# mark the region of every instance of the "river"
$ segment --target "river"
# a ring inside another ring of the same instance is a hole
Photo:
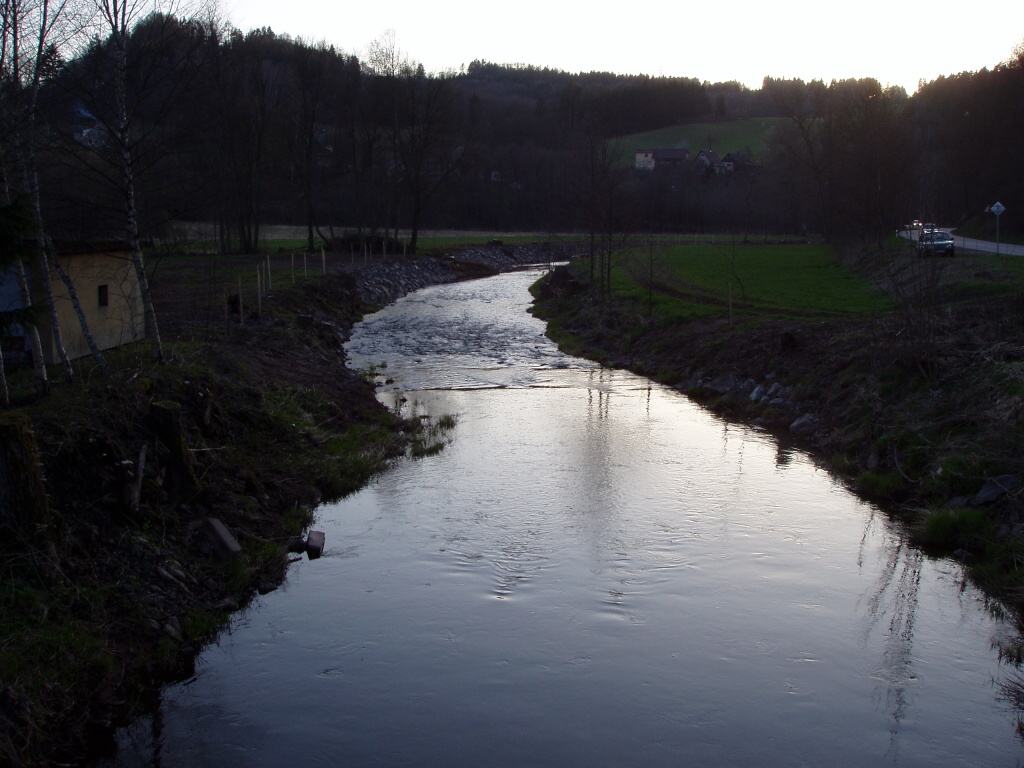
[[[380,398],[405,412],[457,417],[440,454],[401,461],[359,493],[319,509],[314,527],[327,533],[325,557],[293,564],[283,587],[255,601],[200,658],[194,678],[164,690],[159,710],[121,732],[117,766],[880,766],[1013,766],[1024,760],[1016,713],[1003,694],[1019,673],[999,662],[997,646],[1014,636],[952,560],[929,558],[907,543],[897,523],[849,493],[807,458],[755,430],[721,421],[669,387],[561,354],[543,335],[544,324],[528,315],[528,286],[540,273],[528,271],[418,291],[358,325],[348,348],[353,367],[374,367],[382,378]]]

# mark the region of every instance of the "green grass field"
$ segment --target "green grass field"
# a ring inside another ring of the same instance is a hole
[[[840,316],[888,311],[892,309],[892,300],[866,280],[837,264],[831,249],[823,245],[713,246],[709,245],[677,246],[651,250],[640,249],[620,254],[613,272],[613,288],[617,294],[645,306],[653,305],[652,318],[661,321],[675,321],[722,315],[728,312],[730,295],[734,314],[738,316]],[[654,292],[647,290],[653,281]]]
[[[418,249],[421,253],[484,245],[496,239],[507,245],[536,243],[545,241],[562,242],[575,240],[584,241],[586,236],[578,234],[536,233],[494,233],[449,231],[439,232],[430,231],[419,234]],[[282,258],[291,254],[301,257],[306,247],[305,237],[262,237],[259,246],[259,256],[252,255],[253,263],[267,254]],[[168,253],[216,254],[219,246],[215,240],[189,239],[180,241],[170,241],[147,250],[147,254],[151,253],[158,256]],[[399,235],[404,242],[408,242],[409,232],[403,232]],[[321,241],[317,240],[317,251],[311,258],[319,258],[319,248]]]
[[[758,159],[763,159],[766,137],[771,129],[785,120],[784,118],[753,118],[728,121],[685,124],[622,137],[616,140],[625,156],[631,161],[637,149],[662,148],[689,148],[692,158],[702,149],[713,148],[721,157],[730,152],[749,151]]]

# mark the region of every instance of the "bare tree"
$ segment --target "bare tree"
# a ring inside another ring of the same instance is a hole
[[[912,169],[914,148],[906,118],[907,95],[899,88],[882,88],[876,80],[866,79],[833,84],[829,87],[836,92],[834,120],[836,167],[840,170],[835,181],[837,206],[836,216],[846,234],[874,241],[881,251],[885,239],[900,223],[909,219],[909,200],[913,176]]]
[[[162,60],[150,50],[144,51],[133,45],[133,29],[145,19],[154,29],[148,29],[147,45],[154,38],[172,45],[183,37],[187,39],[193,30],[183,21],[193,9],[183,4],[158,0],[90,0],[97,37],[90,53],[98,59],[108,58],[109,78],[99,78],[93,82],[89,94],[96,103],[108,99],[112,105],[107,116],[99,108],[93,113],[105,123],[107,136],[113,142],[124,234],[138,282],[143,306],[145,333],[150,345],[153,359],[159,361],[163,356],[162,343],[143,254],[138,201],[137,167],[141,127],[135,123],[143,106],[168,112],[171,104],[182,95],[188,84],[178,69],[166,74],[161,70]],[[145,98],[158,92],[160,104],[154,108]],[[150,127],[158,122],[151,117]]]
[[[427,74],[423,66],[410,60],[398,49],[391,31],[370,46],[369,59],[371,71],[383,80],[391,112],[387,130],[394,157],[393,168],[409,196],[410,253],[415,253],[423,214],[431,200],[453,175],[460,165],[472,136],[474,121],[472,115],[458,116],[454,77],[451,73]]]
[[[579,141],[577,153],[579,189],[577,195],[583,210],[590,241],[590,281],[603,299],[610,299],[612,290],[612,272],[614,255],[628,244],[628,212],[624,192],[624,183],[628,167],[621,160],[623,149],[620,142],[607,139],[591,125],[586,130]]]
[[[285,44],[270,29],[256,29],[245,35],[234,33],[217,61],[216,82],[210,109],[215,118],[209,127],[210,140],[220,156],[217,166],[221,171],[224,229],[237,230],[241,250],[246,253],[256,252],[258,246],[274,156],[287,138],[283,128],[286,105],[285,97],[289,79],[281,51]]]
[[[309,45],[300,40],[295,43],[291,64],[292,83],[289,90],[295,124],[291,157],[298,181],[304,210],[308,250],[312,251],[314,246],[314,231],[318,225],[315,202],[318,178],[327,164],[327,156],[332,150],[333,131],[329,129],[330,122],[342,94],[340,77],[344,62],[334,48],[323,42]]]
[[[788,128],[777,131],[772,138],[772,148],[775,153],[786,158],[785,166],[806,174],[811,178],[819,210],[821,232],[827,241],[833,237],[834,196],[835,182],[834,154],[835,142],[832,98],[833,92],[819,80],[807,84],[799,80],[774,80],[765,77],[763,88],[781,112],[790,122]]]
[[[153,360],[161,360],[163,356],[160,334],[141,248],[136,200],[136,186],[132,152],[133,142],[127,99],[128,43],[131,26],[154,7],[149,0],[94,0],[97,11],[105,32],[109,33],[114,55],[114,74],[113,85],[116,108],[116,131],[114,135],[120,152],[124,202],[125,228],[133,264],[139,284],[144,312],[145,333],[151,344]]]
[[[52,73],[59,61],[59,47],[80,30],[81,19],[76,14],[77,7],[68,0],[5,0],[0,6],[1,33],[0,48],[0,72],[3,80],[2,97],[3,118],[6,131],[4,200],[10,203],[12,182],[29,199],[34,221],[36,244],[34,256],[37,283],[42,287],[50,319],[50,328],[55,351],[63,367],[66,379],[73,379],[73,371],[63,343],[63,336],[53,292],[47,253],[47,239],[42,219],[36,157],[36,125],[40,90],[47,75]],[[38,327],[33,323],[26,329],[32,350],[38,389],[45,392],[49,388]],[[22,260],[17,258],[14,268],[22,303],[28,308],[32,301]],[[11,162],[18,167],[12,174]],[[89,336],[86,325],[82,330]]]

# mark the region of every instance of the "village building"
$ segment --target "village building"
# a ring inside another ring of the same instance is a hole
[[[655,149],[640,149],[635,151],[635,169],[640,170],[653,170],[657,168],[682,168],[689,160],[689,150],[685,148],[657,148]]]
[[[143,339],[144,334],[143,310],[139,286],[127,246],[123,244],[56,243],[54,256],[72,283],[94,341],[101,351]],[[51,280],[64,347],[70,360],[90,354],[83,331],[66,285],[60,278],[55,265],[50,263]],[[48,364],[59,362],[52,331],[50,314],[47,308],[43,284],[31,260],[24,262],[44,360]],[[29,347],[22,327],[15,325],[6,331],[3,340],[4,363],[28,362]],[[0,313],[24,309],[14,270],[0,271]]]

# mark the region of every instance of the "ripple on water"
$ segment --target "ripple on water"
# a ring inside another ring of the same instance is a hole
[[[750,430],[718,422],[666,387],[564,356],[542,340],[543,326],[525,312],[527,279],[502,279],[420,293],[370,318],[355,331],[350,357],[388,366],[395,404],[405,397],[429,414],[459,414],[452,442],[439,457],[399,463],[357,494],[320,511],[316,528],[326,531],[334,556],[293,566],[287,588],[268,595],[202,656],[196,681],[165,693],[160,745],[136,763],[184,766],[372,765],[537,766],[818,765],[1013,765],[1024,757],[1012,710],[998,698],[1007,675],[990,643],[1010,632],[953,566],[915,553],[883,516],[852,498],[809,463]]]

